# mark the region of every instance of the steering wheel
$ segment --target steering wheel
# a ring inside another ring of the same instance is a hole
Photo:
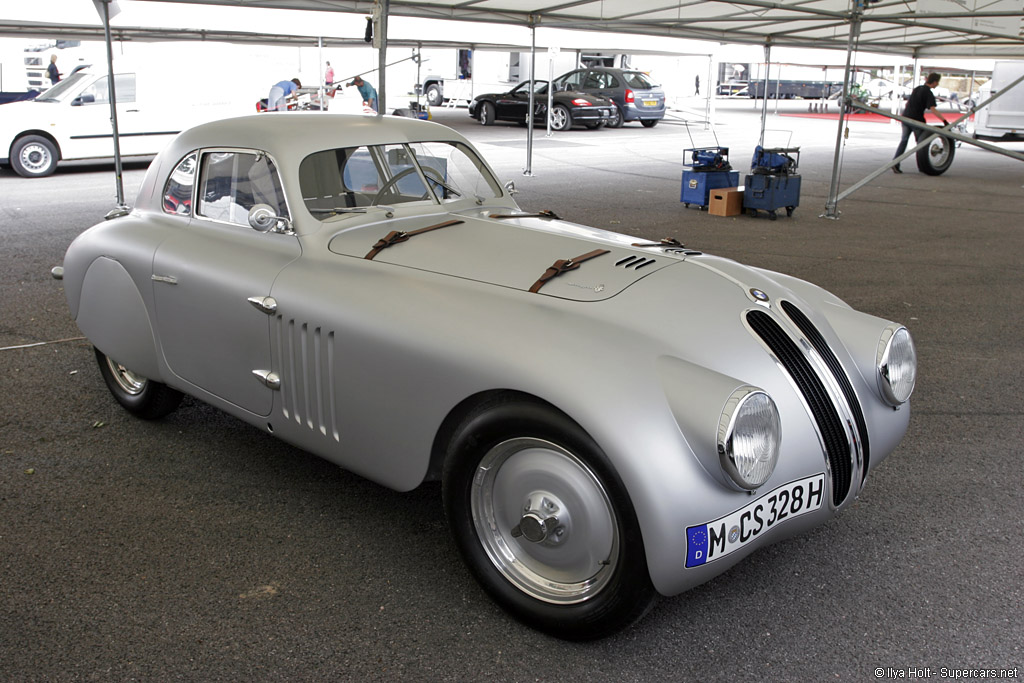
[[[370,206],[375,206],[384,197],[385,193],[389,193],[392,189],[400,180],[416,171],[416,167],[409,167],[397,173],[384,183],[370,202]],[[433,174],[443,187],[444,185],[443,178],[437,170],[431,167],[424,166],[423,169],[425,175],[429,177]],[[419,200],[425,200],[431,198],[431,192],[428,187],[423,194],[419,197]]]

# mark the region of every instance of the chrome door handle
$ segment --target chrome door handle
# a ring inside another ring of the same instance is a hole
[[[177,285],[177,281],[176,277],[164,275],[153,274],[150,279],[155,282],[160,282],[173,285]]]

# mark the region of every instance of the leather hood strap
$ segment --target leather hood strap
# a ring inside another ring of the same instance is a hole
[[[547,269],[543,275],[533,284],[529,291],[534,294],[539,291],[545,283],[563,273],[579,268],[581,263],[604,254],[609,253],[610,250],[604,249],[598,249],[570,259],[560,259]]]

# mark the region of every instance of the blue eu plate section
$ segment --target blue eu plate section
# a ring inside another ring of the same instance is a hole
[[[684,170],[682,176],[681,202],[688,208],[691,204],[703,207],[708,205],[710,191],[714,189],[736,187],[739,183],[739,173],[735,171],[696,171]]]

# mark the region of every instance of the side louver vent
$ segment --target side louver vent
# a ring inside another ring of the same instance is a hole
[[[275,367],[280,367],[282,412],[284,417],[295,422],[336,442],[340,440],[339,427],[337,421],[337,399],[331,378],[336,376],[335,333],[278,315],[274,317],[272,333],[275,338],[278,356],[275,360]]]
[[[814,420],[824,443],[832,481],[833,502],[837,507],[847,496],[851,487],[853,465],[850,454],[850,444],[842,421],[821,380],[797,345],[775,320],[765,312],[755,310],[747,313],[747,320],[751,328],[765,343],[789,374],[803,396]]]
[[[861,443],[864,461],[863,471],[865,476],[868,470],[869,458],[869,441],[866,423],[860,403],[847,375],[835,355],[813,323],[794,305],[787,301],[783,301],[780,306],[799,328],[825,361],[840,387],[852,411]]]
[[[641,256],[634,255],[622,259],[616,262],[614,266],[636,270],[656,263],[657,260]]]

